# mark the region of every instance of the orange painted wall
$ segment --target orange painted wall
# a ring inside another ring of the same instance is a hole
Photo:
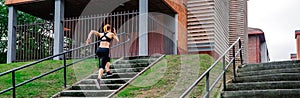
[[[296,44],[297,50],[297,60],[300,60],[300,34],[298,35],[296,35],[296,43],[297,45]]]
[[[36,1],[37,0],[6,0],[5,3],[7,5],[15,4],[24,3]]]

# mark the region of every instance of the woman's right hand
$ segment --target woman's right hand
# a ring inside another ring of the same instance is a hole
[[[86,41],[86,44],[90,44],[91,43],[91,39],[89,37]]]
[[[113,33],[116,34],[117,33],[115,28],[113,28]]]

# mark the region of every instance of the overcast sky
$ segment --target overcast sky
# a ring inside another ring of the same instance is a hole
[[[295,31],[296,29],[300,30],[300,11],[299,13],[300,8],[299,3],[300,5],[300,0],[249,0],[248,3],[248,26],[251,27],[258,28],[262,29],[265,33],[265,35],[271,61],[290,60],[290,54],[292,53],[296,53],[296,48]]]

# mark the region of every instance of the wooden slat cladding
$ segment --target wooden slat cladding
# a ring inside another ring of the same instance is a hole
[[[188,48],[190,53],[196,53],[194,52],[201,53],[208,53],[209,51],[214,52],[218,55],[220,55],[225,52],[228,47],[229,41],[228,36],[229,38],[229,0],[188,0]]]
[[[243,49],[244,59],[246,63],[248,59],[248,35],[247,31],[248,27],[247,22],[247,1],[249,0],[230,0],[230,11],[229,15],[230,15],[229,21],[230,19],[229,29],[230,37],[229,35],[229,40],[230,44],[234,43],[238,37],[241,37],[242,42],[244,50]]]

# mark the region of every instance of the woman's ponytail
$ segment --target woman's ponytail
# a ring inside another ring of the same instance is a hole
[[[106,24],[103,28],[104,32],[111,32],[111,26],[108,24]]]

